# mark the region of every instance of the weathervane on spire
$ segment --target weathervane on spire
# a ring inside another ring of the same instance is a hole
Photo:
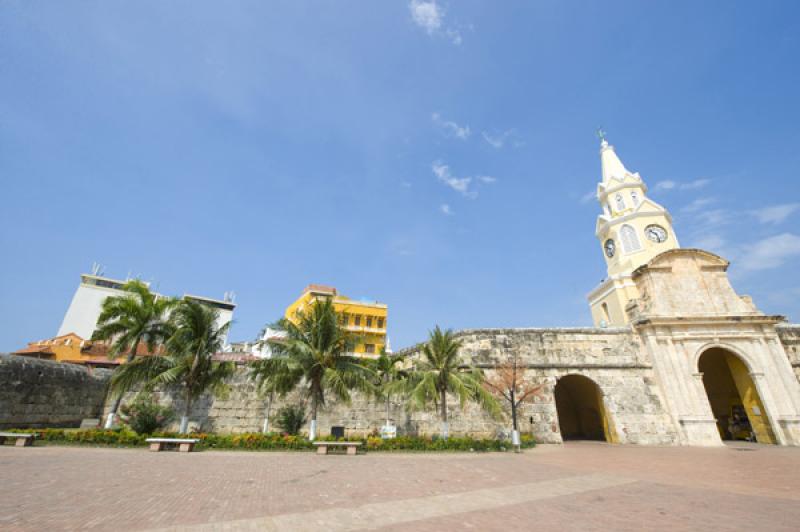
[[[601,145],[607,145],[606,134],[601,125],[601,127],[597,128],[596,132],[596,136],[601,140]]]

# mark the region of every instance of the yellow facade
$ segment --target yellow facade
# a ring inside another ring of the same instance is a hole
[[[286,309],[285,317],[291,321],[296,321],[298,312],[304,312],[318,300],[332,298],[334,308],[344,328],[358,338],[358,342],[354,348],[354,352],[361,356],[377,356],[386,345],[386,338],[388,307],[384,303],[354,300],[342,295],[333,287],[312,284],[306,287],[301,296]]]
[[[634,270],[643,265],[662,252],[679,247],[678,240],[673,228],[671,217],[667,210],[647,196],[647,188],[638,173],[629,172],[617,156],[613,147],[604,140],[601,146],[601,161],[602,179],[596,192],[603,212],[597,218],[596,235],[607,265],[608,277],[597,286],[588,296],[594,324],[600,327],[626,325],[629,321],[626,310],[627,303],[640,297],[631,276]]]

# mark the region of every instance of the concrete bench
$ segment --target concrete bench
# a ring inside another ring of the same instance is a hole
[[[328,448],[345,447],[347,455],[357,455],[357,448],[363,444],[360,442],[334,441],[317,441],[312,444],[317,447],[317,454],[328,454]]]
[[[33,434],[25,433],[20,433],[0,432],[0,445],[4,445],[6,438],[15,438],[16,440],[14,445],[18,447],[31,446],[33,442],[34,436]]]
[[[149,438],[145,441],[150,444],[149,451],[157,452],[163,450],[166,444],[177,444],[179,452],[191,452],[193,449],[195,444],[199,442],[199,439],[164,438]]]

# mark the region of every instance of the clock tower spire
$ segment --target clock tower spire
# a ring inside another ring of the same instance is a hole
[[[626,309],[627,303],[639,296],[631,277],[633,271],[664,251],[680,247],[672,226],[672,218],[667,210],[647,196],[647,187],[639,174],[628,171],[616,153],[614,147],[607,142],[604,131],[600,129],[597,134],[600,139],[601,180],[597,188],[597,197],[602,210],[597,219],[595,231],[607,266],[608,276],[588,296],[595,326],[621,326],[628,323]]]

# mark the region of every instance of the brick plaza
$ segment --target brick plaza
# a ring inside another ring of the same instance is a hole
[[[319,456],[308,453],[248,452],[149,453],[145,450],[43,446],[28,448],[0,447],[0,530],[304,530],[327,531],[368,529],[413,530],[797,530],[800,522],[800,449],[752,444],[711,448],[614,446],[600,443],[578,442],[559,446],[542,446],[521,454],[369,454],[357,456]]]

